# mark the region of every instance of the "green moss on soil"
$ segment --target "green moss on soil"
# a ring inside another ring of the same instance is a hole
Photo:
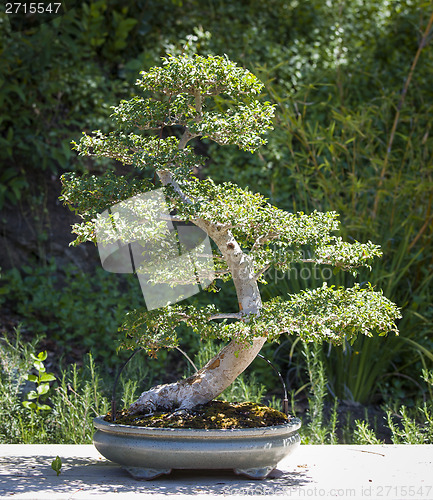
[[[284,413],[272,408],[252,402],[232,403],[214,400],[204,405],[200,405],[191,410],[179,410],[172,412],[156,412],[150,415],[129,414],[128,410],[122,410],[116,413],[116,424],[130,425],[144,427],[171,428],[214,429],[231,429],[261,427],[265,427],[284,424],[291,420]],[[104,420],[111,422],[111,414],[108,413]]]

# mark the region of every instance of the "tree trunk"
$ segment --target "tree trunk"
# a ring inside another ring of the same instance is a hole
[[[171,384],[160,385],[142,393],[139,399],[131,405],[130,411],[135,413],[140,412],[154,412],[156,408],[173,409],[190,409],[197,405],[206,403],[215,398],[229,386],[249,365],[255,358],[266,341],[266,337],[259,337],[250,344],[241,343],[233,340],[226,346],[200,370],[190,377]],[[229,230],[220,228],[213,224],[199,220],[194,222],[214,240],[226,261],[232,274],[237,294],[240,311],[244,314],[259,314],[261,307],[261,299],[251,260],[242,250]]]

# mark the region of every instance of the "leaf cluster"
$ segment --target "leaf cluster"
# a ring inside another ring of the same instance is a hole
[[[82,223],[77,223],[72,226],[72,232],[77,235],[76,240],[71,244],[76,245],[86,241],[91,241],[96,242],[95,225],[98,214],[112,206],[139,193],[146,192],[151,190],[155,187],[149,179],[130,178],[127,176],[117,176],[112,171],[107,171],[100,176],[92,175],[86,175],[80,176],[75,173],[67,173],[61,176],[62,186],[62,192],[60,200],[84,220]]]
[[[380,248],[372,243],[346,242],[332,234],[339,229],[338,213],[334,212],[290,213],[273,206],[263,196],[229,182],[216,184],[210,179],[198,180],[194,178],[182,184],[183,190],[193,202],[188,204],[183,203],[179,198],[172,198],[178,215],[189,220],[199,219],[214,223],[218,223],[223,227],[231,230],[236,239],[254,260],[256,272],[271,265],[280,270],[288,270],[292,263],[308,260],[317,264],[327,264],[346,270],[353,270],[361,266],[369,266],[373,258],[381,255]],[[307,248],[312,255],[310,259],[305,258]]]
[[[194,154],[190,145],[179,150],[179,139],[174,136],[170,136],[164,139],[154,136],[142,136],[132,133],[113,132],[108,135],[104,135],[99,131],[95,131],[93,136],[84,133],[80,143],[72,143],[80,155],[110,158],[120,162],[125,165],[130,165],[138,170],[149,169],[157,170],[168,169],[174,174],[175,178],[179,176],[188,177],[193,167],[199,168],[203,163],[203,158]]]
[[[122,100],[118,106],[113,107],[112,118],[119,128],[124,129],[136,128],[140,130],[158,130],[162,127],[184,125],[195,117],[196,111],[194,105],[194,98],[183,94],[179,94],[168,99],[146,98],[139,96],[135,96],[129,100]]]
[[[50,390],[50,382],[57,380],[53,373],[47,373],[44,362],[47,358],[47,351],[42,351],[37,356],[30,354],[33,361],[33,367],[37,370],[37,375],[33,374],[27,374],[26,378],[27,380],[36,384],[35,390],[29,391],[26,395],[26,400],[21,403],[27,409],[31,411],[35,411],[38,413],[41,411],[50,411],[51,407],[44,402]]]
[[[184,55],[175,57],[171,55],[167,58],[162,58],[162,66],[152,68],[148,71],[140,72],[141,77],[136,84],[144,89],[169,95],[187,94],[194,95],[198,92],[202,95],[208,96],[222,93],[236,97],[243,95],[257,95],[263,89],[263,84],[249,71],[239,67],[226,56],[214,56],[210,55],[206,57],[196,55],[192,58]]]
[[[381,291],[374,291],[370,283],[363,287],[357,284],[350,288],[329,286],[325,283],[320,287],[310,290],[304,290],[297,294],[290,294],[288,300],[284,300],[280,297],[265,303],[260,315],[252,320],[253,324],[265,330],[271,339],[283,332],[296,335],[306,342],[325,340],[336,345],[340,345],[346,340],[352,343],[359,333],[370,338],[375,331],[380,335],[385,335],[390,332],[398,333],[395,320],[401,317],[399,310],[395,304],[385,297]]]
[[[196,136],[209,139],[221,145],[236,145],[241,149],[252,153],[258,149],[262,145],[266,144],[266,140],[262,136],[264,131],[272,128],[272,119],[274,115],[274,106],[267,102],[261,103],[257,100],[247,104],[240,104],[224,113],[214,112],[207,112],[198,120],[191,121],[187,123],[189,131]]]
[[[240,342],[250,342],[256,337],[267,337],[268,341],[277,341],[281,334],[297,335],[305,342],[326,341],[336,345],[342,345],[344,341],[353,342],[359,333],[371,338],[376,331],[381,337],[392,331],[398,334],[395,320],[401,317],[400,311],[395,304],[385,297],[381,291],[374,291],[370,283],[363,287],[357,284],[350,288],[328,286],[325,282],[321,287],[296,294],[289,294],[287,298],[278,297],[264,303],[259,315],[240,316],[238,321],[233,322],[230,318],[219,321],[212,320],[213,315],[222,314],[213,304],[199,309],[194,306],[173,305],[153,311],[135,310],[127,314],[126,319],[120,330],[124,335],[122,346],[126,348],[144,347],[154,357],[159,348],[173,348],[179,344],[175,329],[184,322],[203,338],[216,338],[227,341],[235,339]]]

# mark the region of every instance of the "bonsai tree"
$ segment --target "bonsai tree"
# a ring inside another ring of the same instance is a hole
[[[102,260],[117,253],[124,259],[130,256],[135,263],[128,272],[136,272],[147,292],[162,283],[171,290],[182,287],[183,292],[154,306],[128,312],[121,329],[124,348],[144,347],[152,357],[162,348],[178,346],[177,327],[184,322],[203,338],[221,339],[228,342],[221,351],[194,375],[174,383],[158,386],[144,392],[130,407],[130,412],[188,409],[216,398],[249,366],[266,342],[276,341],[281,334],[296,335],[306,342],[325,341],[337,345],[354,340],[358,334],[370,336],[398,332],[394,321],[400,317],[397,307],[369,284],[347,288],[324,285],[315,289],[262,302],[259,285],[265,282],[265,273],[270,267],[285,272],[296,264],[324,265],[355,273],[360,266],[370,266],[372,259],[381,255],[380,247],[372,243],[346,242],[337,234],[339,224],[336,212],[289,213],[271,205],[264,197],[229,182],[217,184],[208,178],[200,181],[195,174],[203,163],[203,158],[195,154],[191,141],[196,138],[208,139],[220,145],[234,145],[253,153],[266,142],[263,136],[272,126],[274,108],[269,102],[259,102],[258,96],[263,86],[251,72],[238,66],[226,57],[180,56],[164,58],[162,66],[142,72],[137,84],[145,93],[121,102],[113,111],[115,130],[107,134],[98,131],[90,135],[84,133],[80,142],[73,145],[81,155],[109,158],[128,166],[135,174],[115,175],[111,169],[99,176],[66,174],[62,177],[63,186],[62,199],[84,219],[73,227],[77,243],[92,241],[98,244]],[[211,303],[202,308],[181,304],[180,297],[191,295],[187,288],[201,286],[214,293],[216,280],[233,280],[238,301],[229,312],[219,310]],[[174,248],[180,249],[177,255],[193,254],[194,271],[188,271],[183,261],[171,267],[166,264],[176,259]],[[192,229],[193,244],[182,240],[182,230]]]

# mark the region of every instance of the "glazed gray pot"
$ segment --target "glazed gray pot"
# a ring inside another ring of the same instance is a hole
[[[196,429],[140,427],[107,422],[100,416],[93,420],[97,430],[93,439],[95,447],[106,458],[122,466],[136,479],[152,479],[163,474],[169,474],[172,469],[233,469],[235,473],[262,480],[277,466],[278,462],[293,452],[300,445],[300,437],[297,431],[301,425],[300,419],[292,418],[289,423],[270,427],[235,429]]]

